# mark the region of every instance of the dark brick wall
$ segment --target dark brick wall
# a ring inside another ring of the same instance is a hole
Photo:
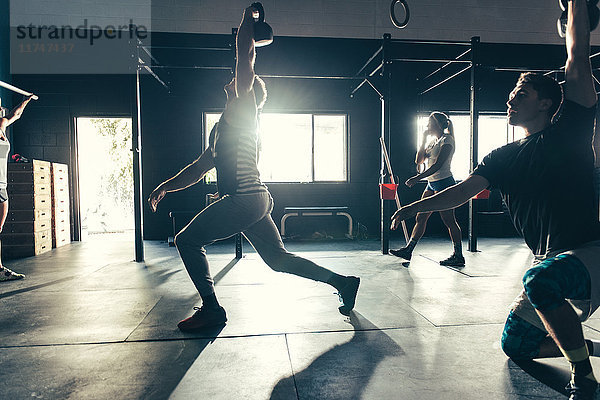
[[[74,118],[80,116],[130,116],[133,96],[133,76],[80,76],[50,75],[44,76],[16,75],[13,80],[17,86],[33,91],[41,98],[37,101],[32,101],[26,109],[21,119],[12,126],[13,150],[28,158],[34,158],[67,164],[72,169],[72,154],[71,149],[74,144]],[[21,96],[14,96],[14,101],[18,102]]]
[[[366,84],[352,100],[349,95],[356,82],[344,80],[309,80],[266,78],[270,98],[264,111],[297,112],[347,112],[349,116],[349,182],[337,184],[269,184],[275,201],[274,218],[278,224],[285,206],[349,206],[354,219],[366,225],[371,236],[379,235],[379,207],[378,184],[380,165],[380,99]],[[169,92],[149,76],[142,76],[142,194],[145,199],[157,184],[172,176],[198,156],[202,149],[203,111],[221,111],[225,101],[222,86],[231,78],[228,71],[161,69],[158,74],[169,84]],[[40,94],[40,100],[31,104],[13,130],[13,150],[29,157],[65,163],[72,167],[73,121],[76,116],[129,116],[134,105],[133,76],[22,76],[14,76],[16,85]],[[415,112],[437,109],[448,111],[469,110],[469,87],[468,73],[420,98],[417,94],[424,86],[418,79],[438,67],[429,63],[395,63],[393,78],[390,152],[395,173],[401,182],[414,173]],[[256,70],[260,74],[352,76],[381,43],[377,40],[329,39],[280,37],[275,45],[259,49]],[[144,238],[149,239],[164,239],[172,233],[168,212],[172,210],[190,211],[202,209],[205,193],[216,191],[214,187],[200,184],[187,190],[170,194],[163,200],[157,213],[153,214],[144,206]],[[514,83],[517,75],[497,75],[488,70],[484,73],[485,85],[481,92],[485,110],[504,111],[506,95]],[[226,65],[232,61],[230,52],[221,52],[217,57],[197,52],[157,51],[154,55],[165,65]],[[230,35],[155,34],[152,45],[203,46],[228,46]],[[544,52],[527,47],[495,46],[490,51],[495,58],[504,55],[511,60],[523,52],[537,59]],[[561,46],[549,46],[549,57],[542,60],[552,66],[560,64]],[[404,203],[419,199],[421,189],[401,187],[400,192]],[[445,234],[445,229],[438,217],[433,217],[427,234]],[[449,57],[438,53],[435,48],[422,47],[416,54],[423,57]],[[464,207],[457,212],[459,220],[466,233],[466,211]]]

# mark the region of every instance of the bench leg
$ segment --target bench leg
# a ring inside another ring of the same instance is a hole
[[[242,235],[241,233],[237,233],[236,236],[235,243],[236,241],[236,254],[235,258],[237,259],[241,259],[243,257],[242,246]]]
[[[297,213],[287,213],[285,214],[284,214],[281,220],[281,236],[285,236],[285,223],[288,218],[294,216],[299,216],[299,214]]]
[[[348,213],[342,212],[337,213],[337,215],[338,215],[347,217],[348,221],[348,232],[351,237],[353,233],[353,221],[351,215]]]

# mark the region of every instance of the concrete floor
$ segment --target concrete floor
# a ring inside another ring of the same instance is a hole
[[[158,242],[145,242],[146,263],[134,263],[132,242],[110,241],[75,243],[37,257],[7,262],[8,267],[27,274],[26,280],[0,284],[0,399],[200,399],[204,400],[269,399],[550,399],[566,398],[562,389],[568,380],[568,365],[562,358],[517,365],[507,359],[499,347],[499,339],[509,305],[520,289],[521,277],[532,259],[521,239],[480,239],[480,253],[466,253],[467,266],[460,271],[440,266],[437,262],[451,253],[448,239],[425,239],[418,245],[410,265],[402,265],[397,257],[380,255],[377,241],[314,243],[287,243],[289,249],[339,273],[358,275],[362,280],[355,312],[348,318],[337,313],[338,300],[329,286],[271,271],[253,251],[236,263],[232,261],[234,249],[232,242],[209,247],[209,255],[219,298],[228,313],[229,323],[222,329],[194,335],[180,333],[175,324],[190,314],[199,299],[174,248]],[[600,339],[600,319],[593,318],[585,326],[586,335]],[[600,371],[600,363],[593,358],[595,368]]]

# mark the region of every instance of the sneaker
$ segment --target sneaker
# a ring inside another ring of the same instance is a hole
[[[3,281],[7,281],[23,279],[25,278],[25,275],[13,272],[13,271],[5,267],[0,267],[0,282]]]
[[[177,327],[184,332],[193,332],[216,326],[224,325],[227,320],[225,310],[221,307],[216,308],[194,307],[195,313],[191,316],[179,322]]]
[[[460,255],[453,254],[448,258],[439,262],[440,265],[445,266],[450,266],[461,267],[465,266],[465,261],[464,256]]]
[[[592,400],[597,398],[595,396],[598,384],[595,380],[591,380],[586,378],[578,378],[577,376],[573,376],[571,381],[565,388],[570,395],[569,400]]]
[[[338,309],[341,314],[348,316],[350,312],[354,307],[359,286],[360,282],[360,278],[352,276],[345,277],[347,282],[338,292],[339,299],[342,305]]]
[[[406,247],[402,247],[404,248],[396,249],[391,249],[390,248],[389,253],[397,257],[398,257],[402,258],[406,260],[410,260],[412,255],[412,252]]]

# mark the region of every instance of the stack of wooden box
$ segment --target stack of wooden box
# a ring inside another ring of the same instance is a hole
[[[51,169],[52,181],[52,246],[57,248],[70,242],[70,224],[69,201],[68,165],[57,163],[52,163]]]
[[[9,258],[22,257],[40,254],[52,249],[51,216],[51,167],[50,162],[34,160],[29,163],[8,163],[8,172],[9,213],[0,238],[2,245],[2,256]]]

